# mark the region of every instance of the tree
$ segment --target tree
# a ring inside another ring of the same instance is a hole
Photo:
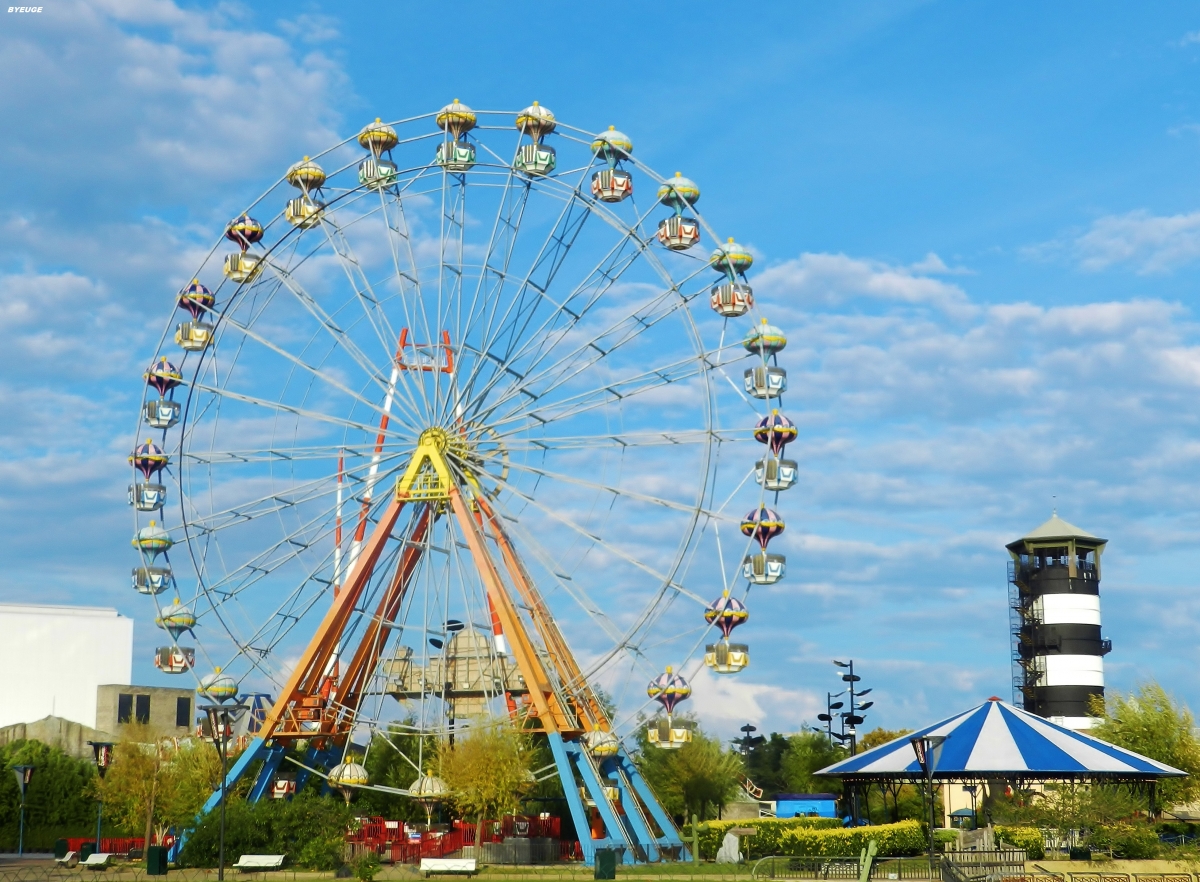
[[[529,747],[525,737],[505,721],[493,726],[474,726],[452,746],[444,741],[439,751],[441,775],[451,793],[451,798],[458,810],[466,816],[475,816],[477,848],[482,845],[483,820],[489,815],[496,817],[517,810],[522,793],[533,783],[529,763]],[[476,855],[482,857],[481,847]]]
[[[96,777],[95,766],[91,759],[74,759],[58,748],[36,740],[21,739],[0,747],[0,849],[16,849],[20,797],[16,781],[10,770],[13,766],[26,764],[35,766],[35,773],[26,794],[26,818],[25,843],[27,850],[44,850],[58,837],[84,835],[94,830],[96,803],[89,795],[90,781]]]
[[[694,731],[692,741],[677,749],[663,749],[648,743],[644,725],[641,729],[641,746],[638,759],[640,769],[667,812],[676,817],[685,819],[692,814],[707,819],[709,809],[718,810],[728,803],[737,790],[743,770],[741,758],[734,752],[723,748],[721,742],[698,729]]]
[[[1192,801],[1200,795],[1200,742],[1194,734],[1194,720],[1188,708],[1178,703],[1158,684],[1153,682],[1141,685],[1136,692],[1126,695],[1111,693],[1106,697],[1095,696],[1089,710],[1099,720],[1088,733],[1108,742],[1187,772],[1189,777],[1161,779],[1158,785],[1161,805],[1171,806]]]
[[[1132,814],[1134,805],[1128,789],[1122,786],[1101,786],[1069,782],[1047,783],[1041,791],[1015,792],[1010,799],[997,801],[993,807],[994,819],[1002,823],[1018,823],[1053,829],[1063,841],[1076,846],[1079,834],[1126,819]]]
[[[125,738],[114,746],[113,761],[104,779],[93,779],[93,793],[104,801],[106,814],[129,830],[143,829],[147,846],[159,838],[171,827],[186,827],[192,824],[201,807],[220,782],[220,759],[213,747],[202,742],[189,740],[180,743],[163,737],[145,725],[127,725],[124,730]]]
[[[787,789],[782,767],[783,758],[787,751],[789,742],[786,736],[773,732],[759,744],[743,754],[745,773],[755,786],[762,788],[764,795],[772,795]]]
[[[386,732],[377,732],[373,735],[363,762],[372,783],[400,789],[408,789],[424,770],[419,771],[416,764],[421,760],[431,768],[437,761],[437,743],[434,738],[414,733],[415,719],[408,719],[401,725],[391,725]],[[426,819],[425,811],[412,798],[373,790],[363,790],[356,795],[361,812],[382,816],[392,819],[424,823]]]
[[[815,776],[816,771],[833,764],[845,757],[842,751],[830,743],[826,736],[813,732],[806,732],[788,737],[788,747],[782,759],[781,769],[788,791],[799,793],[825,792],[842,793],[841,779]]]

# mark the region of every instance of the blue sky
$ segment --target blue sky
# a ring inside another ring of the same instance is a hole
[[[374,118],[424,113],[458,97],[476,108],[518,109],[536,98],[573,124],[599,130],[613,123],[635,138],[638,157],[663,173],[679,169],[702,185],[704,216],[757,253],[751,281],[769,316],[789,332],[790,415],[800,426],[801,484],[787,496],[789,580],[755,597],[751,622],[737,633],[754,647],[753,666],[734,679],[699,678],[693,705],[709,727],[729,733],[747,719],[766,729],[794,730],[838,684],[828,659],[854,657],[877,702],[867,725],[910,726],[1010,690],[1004,544],[1044,521],[1051,511],[1109,540],[1102,591],[1109,685],[1123,690],[1154,677],[1195,707],[1197,598],[1200,344],[1193,295],[1200,255],[1200,18],[1192,6],[1067,3],[1004,8],[982,3],[693,5],[465,4],[455,15],[421,4],[181,4],[56,2],[39,15],[6,15],[0,33],[0,162],[7,173],[0,236],[0,593],[5,600],[108,604],[137,619],[137,678],[154,679],[148,655],[158,636],[142,599],[130,590],[124,458],[136,423],[141,371],[171,310],[170,293],[199,263],[226,220],[269,186],[297,156],[326,148]]]

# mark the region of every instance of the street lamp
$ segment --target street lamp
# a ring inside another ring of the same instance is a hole
[[[100,778],[104,779],[108,768],[111,764],[114,745],[110,742],[88,741],[87,743],[93,747],[95,764]],[[103,805],[102,792],[98,789],[97,823],[95,841],[95,849],[97,853],[101,852],[102,812]]]
[[[240,704],[230,705],[214,704],[199,707],[207,715],[210,736],[220,755],[221,761],[220,806],[220,822],[218,860],[218,882],[224,882],[226,815],[227,743],[230,732],[231,717],[242,711],[246,710],[249,706]]]
[[[910,737],[910,742],[924,775],[926,784],[926,793],[928,801],[929,841],[929,860],[931,876],[934,868],[935,856],[934,820],[933,777],[940,747],[946,740],[945,736],[926,735]]]
[[[844,742],[849,737],[849,749],[851,757],[857,754],[857,726],[862,724],[865,719],[860,713],[873,705],[873,701],[860,704],[856,703],[858,699],[869,693],[872,689],[856,690],[855,684],[862,680],[854,672],[854,659],[845,662],[834,659],[833,664],[840,668],[847,669],[845,673],[839,670],[838,675],[842,681],[848,684],[849,708],[840,714],[845,735],[840,739]],[[851,818],[854,825],[858,825],[858,794],[857,787],[851,787]]]
[[[18,765],[13,767],[13,771],[16,777],[20,793],[19,824],[18,856],[23,856],[23,837],[25,814],[25,800],[27,787],[31,781],[34,770],[34,765]]]

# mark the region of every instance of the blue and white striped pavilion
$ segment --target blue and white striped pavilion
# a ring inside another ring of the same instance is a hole
[[[815,774],[841,777],[848,781],[921,780],[924,776],[909,739],[923,735],[944,736],[946,740],[934,752],[933,779],[944,781],[967,781],[994,778],[1025,780],[1100,780],[1151,781],[1159,778],[1185,776],[1185,772],[1061,726],[993,698],[976,707],[820,770]]]

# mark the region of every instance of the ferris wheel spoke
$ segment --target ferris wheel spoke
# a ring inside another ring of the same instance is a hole
[[[378,427],[360,423],[331,415],[249,395],[218,386],[209,385],[205,383],[193,382],[190,387],[197,391],[208,393],[219,398],[229,399],[275,411],[288,413],[298,417],[341,427],[373,433],[378,431]],[[194,437],[194,430],[190,433]]]
[[[509,338],[507,348],[510,353],[517,342],[514,338],[517,327],[536,306],[545,297],[591,211],[587,202],[577,197],[577,187],[563,207],[548,238],[542,245],[502,316],[497,323],[495,308],[488,326],[484,329],[481,350],[488,353],[507,334]],[[502,359],[506,364],[510,358],[506,354]],[[469,377],[467,383],[468,388],[473,380]],[[476,366],[484,364],[481,360],[476,362]],[[470,331],[463,331],[464,338]]]
[[[692,356],[683,360],[557,400],[547,407],[532,407],[505,417],[490,419],[489,424],[503,437],[512,432],[523,432],[534,426],[544,426],[573,419],[585,413],[615,402],[626,403],[633,399],[705,374],[713,365],[707,358]],[[503,430],[499,427],[514,427]]]
[[[511,416],[526,400],[537,400],[541,394],[537,389],[550,390],[559,388],[635,341],[643,334],[686,306],[696,295],[685,296],[676,291],[670,291],[659,295],[643,310],[626,317],[599,335],[592,338],[538,373],[523,377],[489,403],[481,416],[488,419],[498,412],[506,413]],[[506,411],[499,410],[505,404],[513,405]],[[704,357],[709,358],[720,353],[709,353]]]
[[[684,503],[580,478],[576,476],[490,455],[482,455],[484,461],[494,461],[511,469],[598,491],[605,494],[628,499],[649,505],[690,514],[699,514],[707,518],[734,521],[733,517],[689,503]]]
[[[352,361],[354,361],[372,382],[379,386],[381,392],[386,395],[390,389],[382,373],[349,336],[319,305],[316,301],[288,271],[280,267],[272,265],[273,270],[279,277],[284,286],[310,314]],[[409,400],[411,405],[410,418],[414,424],[419,421],[419,409],[410,393]],[[384,413],[382,407],[350,392],[350,393],[381,415]]]
[[[550,507],[538,502],[537,499],[512,483],[496,476],[491,476],[495,481],[524,502],[611,554],[650,576],[665,587],[703,603],[707,603],[671,578],[665,573],[659,571],[578,524],[573,520]]]

